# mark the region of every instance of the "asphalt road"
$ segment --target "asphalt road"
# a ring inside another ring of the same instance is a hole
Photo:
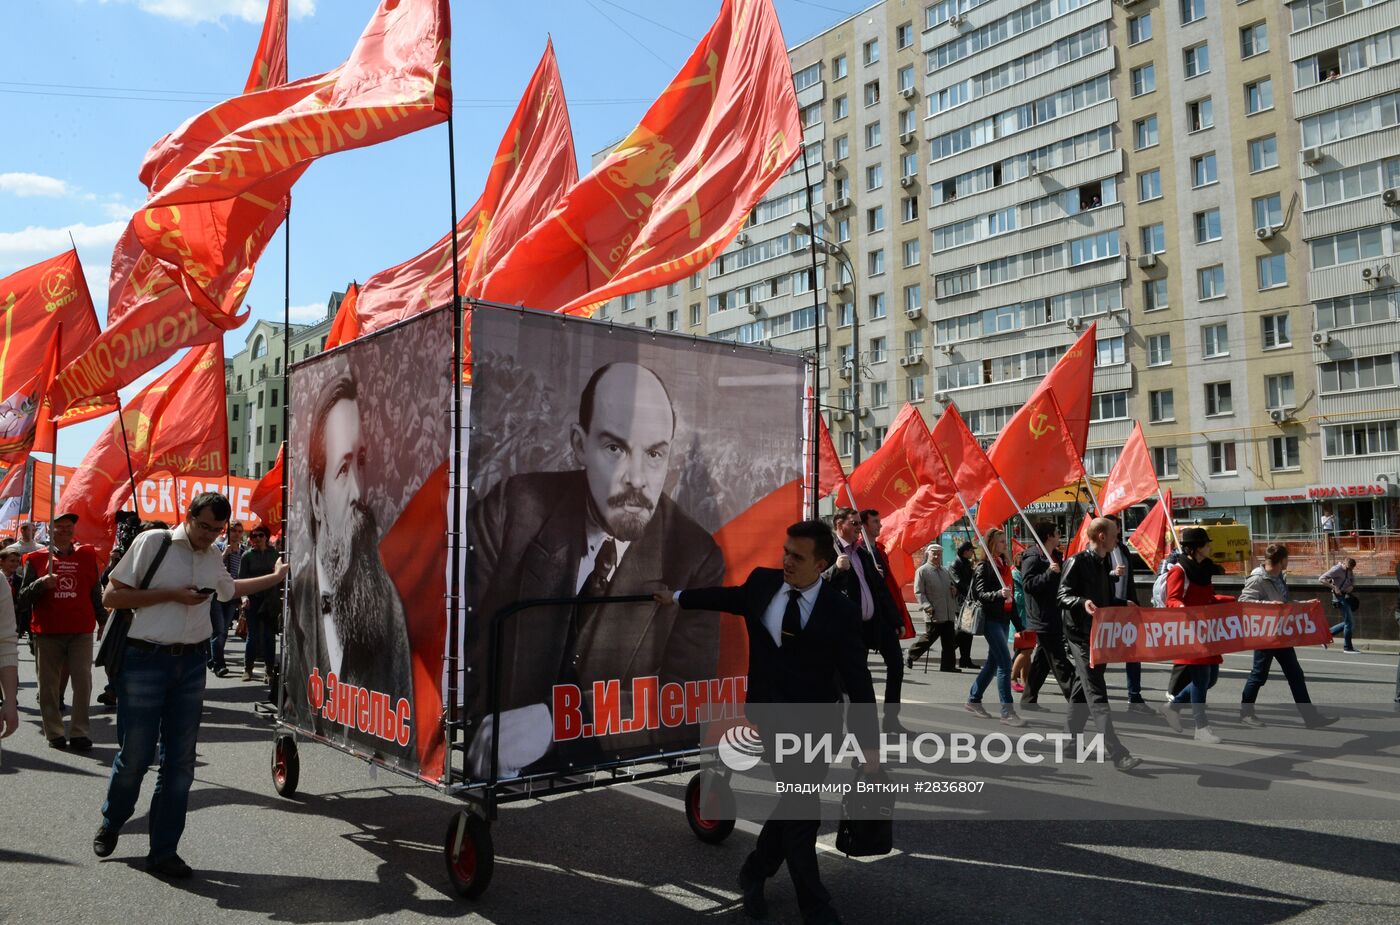
[[[261,687],[211,677],[189,823],[180,853],[197,869],[196,879],[173,886],[143,872],[145,813],[154,774],[114,856],[99,862],[89,849],[114,749],[114,717],[98,707],[92,751],[84,755],[49,749],[38,730],[33,663],[22,653],[21,731],[3,742],[0,779],[0,923],[316,922],[462,920],[497,923],[747,921],[738,906],[735,874],[758,828],[745,821],[723,845],[708,846],[691,837],[679,808],[684,776],[506,806],[493,830],[498,860],[491,889],[475,903],[455,899],[446,880],[441,843],[457,803],[313,743],[301,747],[301,794],[293,801],[275,796],[268,772],[272,727],[251,709]],[[1267,792],[1269,811],[1253,818],[1153,821],[956,819],[899,824],[895,854],[868,861],[850,860],[832,850],[833,826],[822,831],[821,873],[847,923],[1205,923],[1397,923],[1400,915],[1400,735],[1372,737],[1364,772],[1375,813],[1347,822],[1322,809],[1330,779],[1347,775],[1341,740],[1326,774],[1312,774],[1311,787],[1279,786]],[[1231,656],[1212,698],[1224,744],[1192,759],[1216,769],[1211,774],[1163,759],[1136,778],[1097,768],[1116,788],[1141,787],[1144,800],[1179,801],[1246,782],[1269,739],[1232,721],[1248,658]],[[1395,654],[1344,656],[1335,650],[1302,653],[1316,702],[1387,707],[1394,693]],[[957,709],[971,676],[913,672],[905,684],[917,725],[959,730],[977,722]],[[1146,756],[1164,753],[1171,737],[1162,726],[1123,720],[1129,747]],[[767,888],[775,923],[800,922],[785,872]],[[1283,703],[1288,689],[1280,677],[1266,687],[1260,703]],[[1144,684],[1160,689],[1167,670],[1148,666]],[[1400,732],[1398,713],[1382,728]]]

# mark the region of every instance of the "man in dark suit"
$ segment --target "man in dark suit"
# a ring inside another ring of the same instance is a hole
[[[859,608],[821,577],[837,558],[830,530],[821,521],[805,521],[787,528],[782,570],[756,568],[741,587],[690,588],[675,592],[674,599],[686,610],[724,611],[744,617],[749,639],[748,715],[761,736],[770,762],[774,736],[793,722],[791,709],[762,710],[765,704],[838,704],[843,688],[851,701],[849,724],[865,754],[865,771],[876,770],[876,723],[873,686],[865,660]],[[773,816],[766,822],[739,875],[745,911],[759,919],[768,914],[763,884],[787,862],[806,924],[839,922],[820,879],[815,848],[821,810],[815,792],[783,794]],[[826,766],[791,768],[774,764],[775,778],[800,777],[803,783],[819,783],[825,776]],[[659,591],[655,597],[658,603],[673,599],[669,591]]]
[[[481,778],[489,773],[493,725],[488,684],[500,684],[501,726],[500,770],[505,776],[545,758],[553,746],[552,693],[556,683],[577,683],[584,698],[585,721],[591,721],[593,681],[621,681],[623,718],[632,715],[631,680],[657,675],[660,684],[713,678],[719,659],[719,620],[678,619],[678,609],[671,603],[548,606],[524,610],[501,625],[501,663],[493,679],[490,669],[490,622],[501,609],[525,599],[651,594],[659,582],[674,587],[716,584],[724,579],[724,557],[711,536],[664,493],[676,418],[664,383],[653,371],[633,363],[614,363],[596,369],[581,395],[578,420],[572,427],[571,446],[583,469],[516,475],[496,485],[471,511],[474,585],[479,589],[470,626],[468,662],[478,680],[466,712],[478,730],[468,749],[469,766]],[[575,739],[567,748],[575,765],[608,755],[697,745],[697,728],[639,730],[600,741]]]
[[[436,721],[436,717],[412,717],[408,742],[391,742],[321,718],[307,696],[309,676],[314,669],[324,683],[332,673],[339,682],[388,696],[391,711],[402,700],[414,704],[410,651],[402,603],[379,554],[380,528],[364,497],[366,455],[361,433],[357,385],[347,374],[326,384],[316,405],[307,448],[310,562],[295,575],[291,587],[292,618],[290,623],[284,710],[291,712],[304,727],[336,739],[344,737],[383,755],[410,758],[415,755],[416,726]]]
[[[843,508],[836,511],[833,518],[837,557],[823,577],[860,608],[863,644],[867,650],[879,651],[885,663],[886,675],[884,702],[884,731],[891,734],[907,732],[898,719],[904,668],[903,655],[898,636],[904,620],[884,578],[889,567],[882,551],[866,544],[861,517],[853,509]],[[868,511],[873,517],[878,531],[878,514]]]

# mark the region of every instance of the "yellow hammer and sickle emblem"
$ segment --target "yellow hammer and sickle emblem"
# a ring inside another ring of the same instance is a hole
[[[1048,414],[1040,413],[1032,416],[1029,424],[1029,428],[1034,438],[1038,440],[1042,436],[1047,433],[1056,430],[1054,426],[1048,423],[1049,418]]]

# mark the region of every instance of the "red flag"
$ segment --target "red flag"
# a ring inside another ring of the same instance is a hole
[[[943,473],[952,481],[953,490],[946,492],[950,504],[956,503],[956,516],[964,516],[963,501],[972,506],[998,480],[996,471],[955,405],[949,404],[930,432],[932,443],[942,462],[942,467],[935,467],[936,478],[941,478]],[[962,501],[955,500],[960,491]]]
[[[1169,489],[1164,492],[1158,504],[1153,507],[1129,538],[1129,542],[1155,574],[1166,556],[1168,547],[1169,520],[1172,501],[1171,493]]]
[[[61,496],[62,504],[80,515],[79,538],[86,542],[103,543],[113,528],[112,517],[131,494],[131,480],[125,448],[129,448],[136,481],[158,474],[223,477],[227,471],[227,435],[226,398],[222,344],[217,342],[190,350],[181,361],[141,391],[122,410],[119,417],[88,452]]]
[[[1029,504],[1049,490],[1062,487],[1074,479],[1052,485],[1038,481],[1033,477],[1034,467],[1028,468],[1018,454],[1024,450],[1024,434],[1028,426],[1028,418],[1039,399],[1053,391],[1065,422],[1072,447],[1079,458],[1083,457],[1087,439],[1096,351],[1096,322],[1077,340],[1036,388],[1018,413],[1008,423],[987,454],[996,471],[1000,473],[1019,501]],[[997,490],[983,498],[978,511],[977,523],[980,531],[1006,522],[1017,510],[1003,491]],[[1033,412],[1043,415],[1044,409]]]
[[[3,480],[0,484],[0,501],[21,498],[25,488],[25,474],[28,467],[28,457],[11,464]]]
[[[76,250],[71,250],[0,279],[0,310],[4,315],[3,345],[0,349],[0,397],[12,395],[19,384],[30,380],[45,358],[52,336],[59,325],[64,326],[65,334],[58,362],[60,368],[77,359],[90,349],[100,333],[98,320]],[[60,423],[66,425],[115,410],[116,397],[112,388],[102,392],[92,392],[90,400],[74,408]]]
[[[793,159],[802,139],[790,64],[772,0],[725,0],[717,20],[682,69],[642,119],[641,123],[494,267],[480,289],[483,298],[585,315],[612,297],[676,281],[709,264],[739,231],[752,208]]]
[[[847,480],[843,466],[824,418],[819,413],[817,416],[819,432],[818,457],[819,470],[818,475],[818,499],[826,498],[839,489],[847,489]]]
[[[908,504],[920,485],[932,483],[934,461],[928,431],[918,410],[911,403],[906,403],[890,427],[883,444],[849,475],[849,486],[861,504],[878,511],[883,519]]]
[[[268,7],[261,36],[245,86],[244,95],[286,84],[288,79],[288,60],[287,47],[288,13],[286,0],[269,0]]]
[[[49,419],[51,415],[48,394],[57,371],[62,329],[60,324],[52,334],[44,357],[37,370],[25,384],[0,402],[0,464],[13,465],[26,459],[31,451],[52,453],[54,449],[54,425]]]
[[[989,459],[1019,502],[1028,503],[1053,489],[1060,488],[1085,476],[1081,456],[1072,442],[1072,435],[1058,404],[1056,392],[1040,391],[1010,421],[988,454]],[[977,511],[977,529],[982,533],[994,526],[1000,526],[1019,509],[999,484],[995,484],[984,493]]]
[[[1138,422],[1115,463],[1099,497],[1100,512],[1104,517],[1116,514],[1146,498],[1155,495],[1159,487],[1149,450]]]
[[[282,482],[284,467],[285,441],[280,447],[275,463],[261,478],[254,489],[250,501],[250,508],[261,524],[267,526],[274,536],[280,534],[283,528],[283,487]]]
[[[359,286],[353,281],[348,287],[338,309],[327,337],[324,349],[329,350],[355,339],[363,332],[360,317],[356,308],[359,296]]]

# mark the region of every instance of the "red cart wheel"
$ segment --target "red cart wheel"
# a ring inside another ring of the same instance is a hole
[[[489,823],[472,813],[460,811],[453,818],[447,829],[444,848],[447,873],[454,889],[462,898],[473,899],[482,895],[490,883],[494,866],[494,852]]]
[[[276,736],[271,766],[272,776],[275,788],[278,794],[284,797],[291,797],[296,793],[299,781],[299,757],[296,742],[293,736],[285,734]]]
[[[717,844],[723,842],[735,828],[733,796],[726,779],[712,771],[702,771],[693,776],[687,784],[685,796],[685,809],[687,822],[697,838],[706,843]]]

